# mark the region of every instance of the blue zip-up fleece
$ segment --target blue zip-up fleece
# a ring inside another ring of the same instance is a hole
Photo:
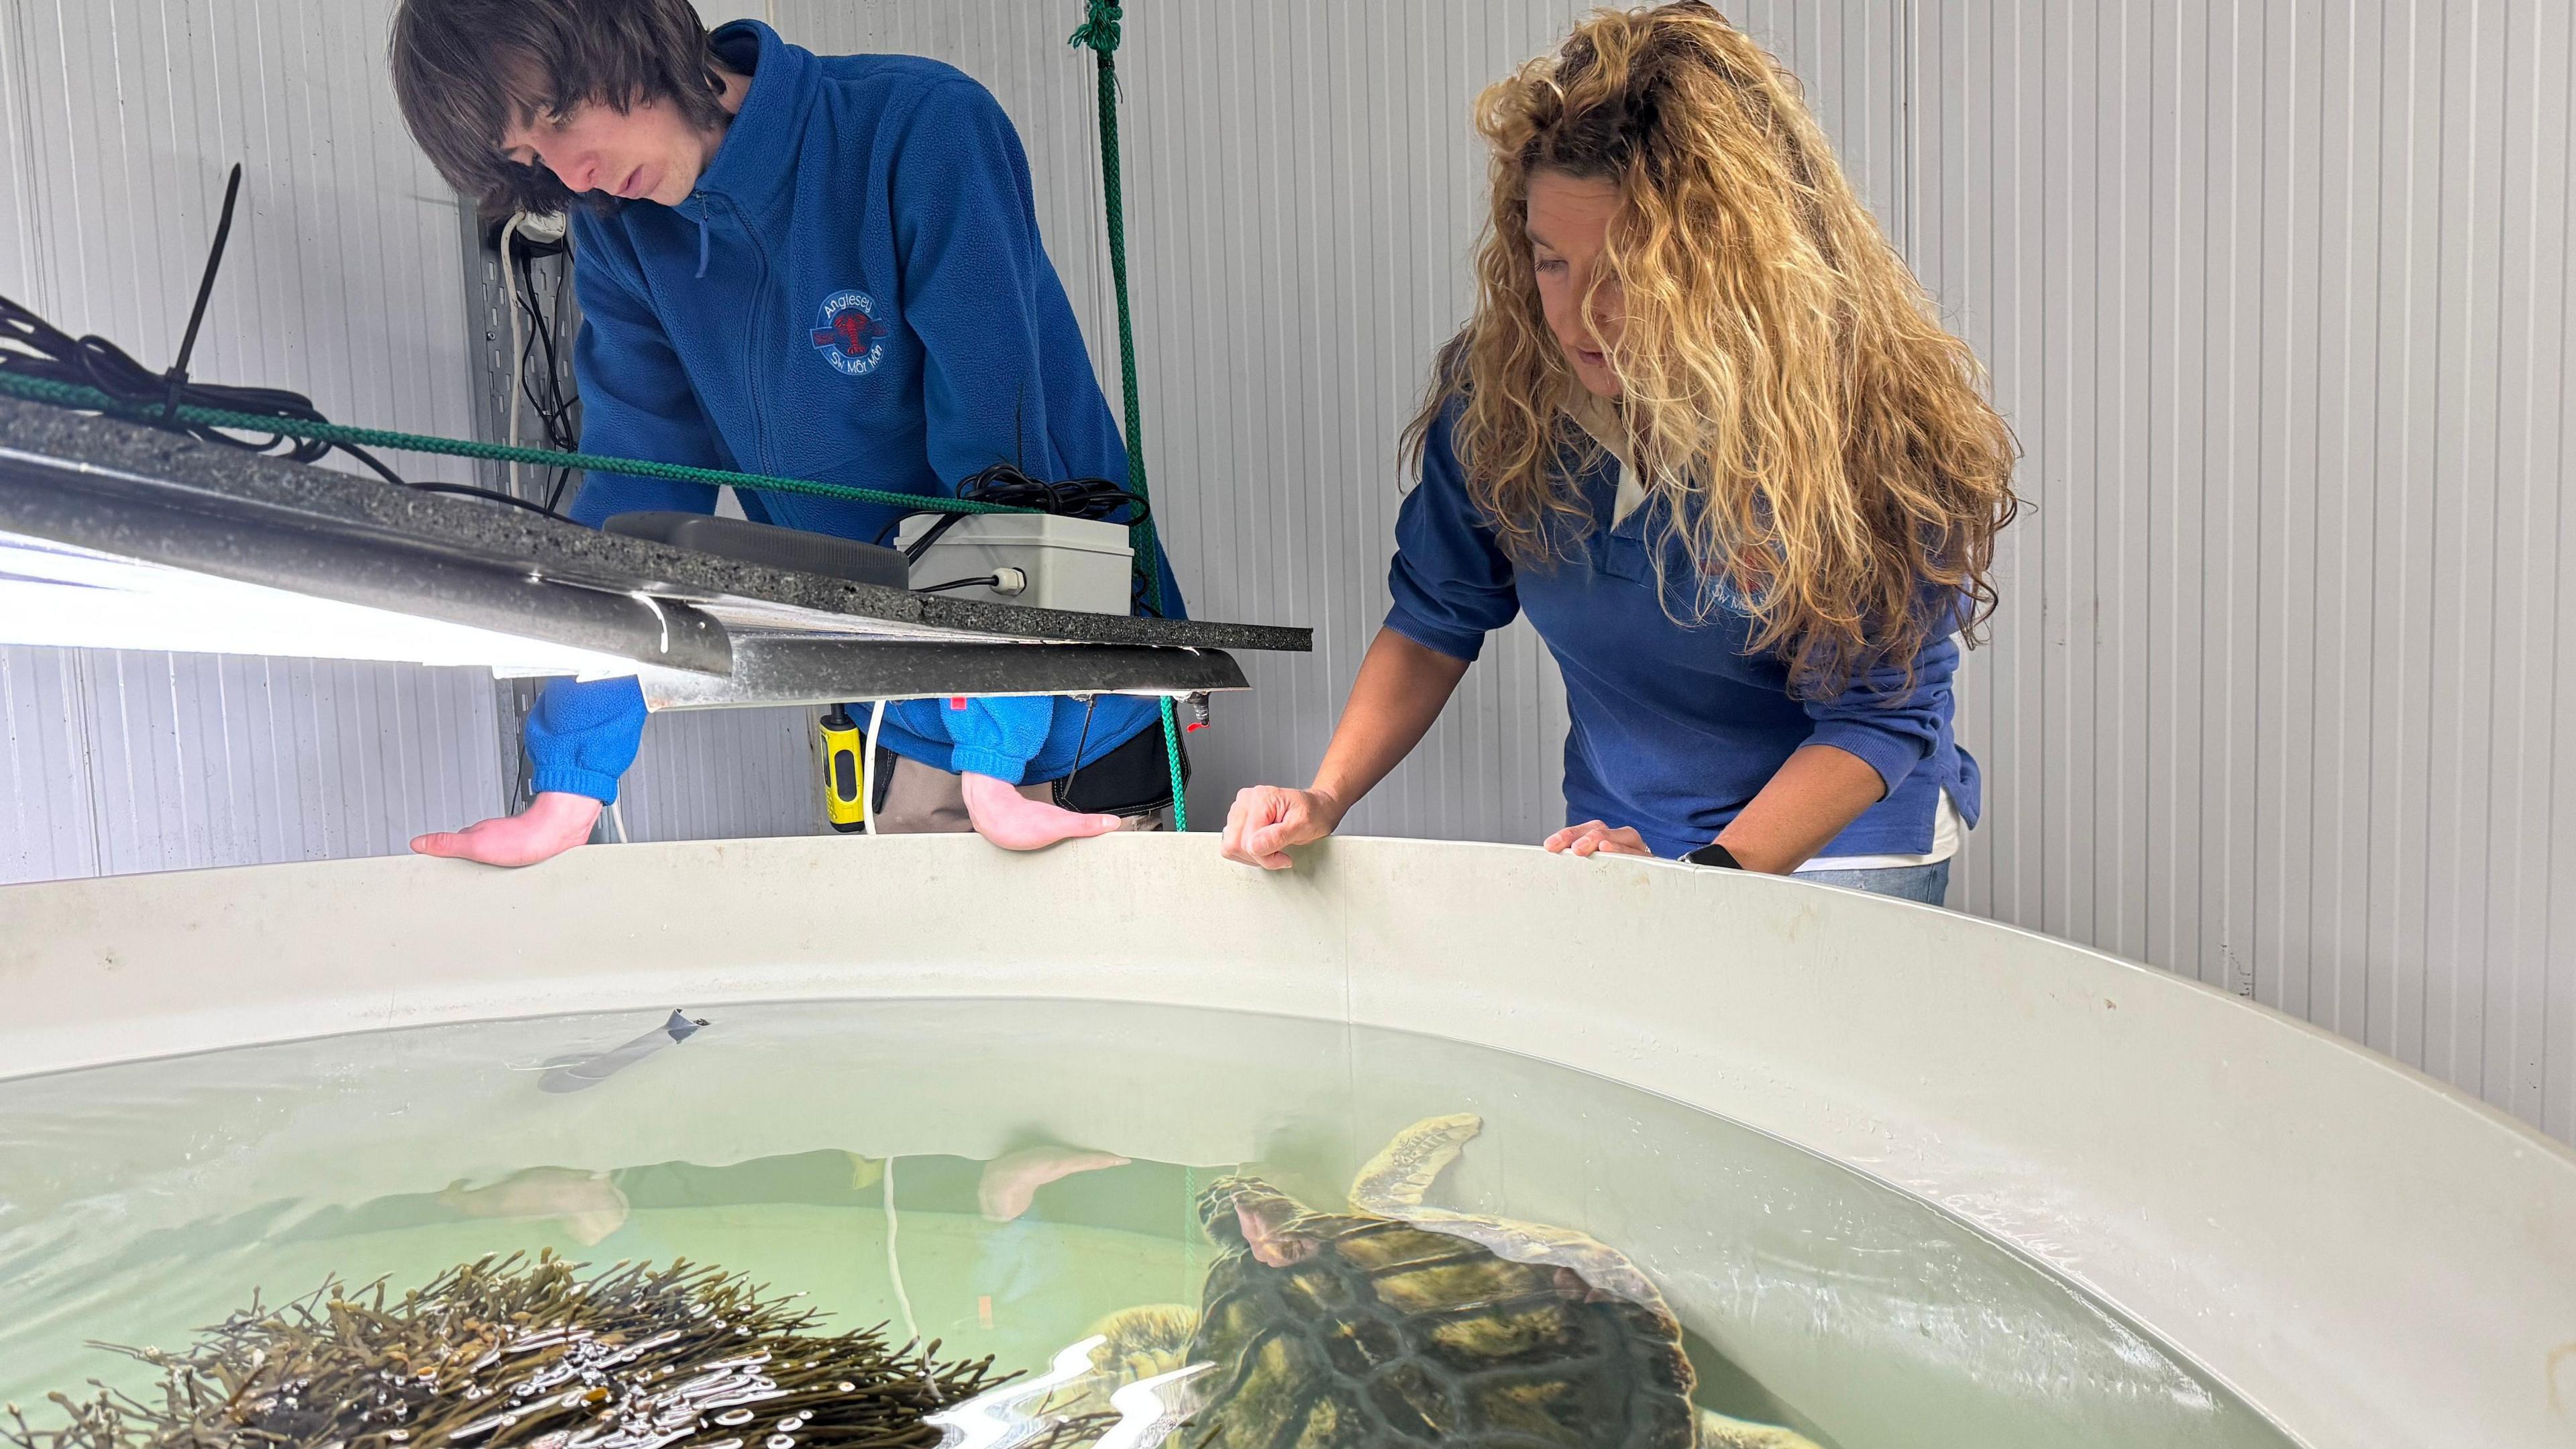
[[[1594,527],[1550,567],[1516,567],[1469,496],[1452,443],[1455,402],[1428,432],[1421,482],[1400,508],[1387,627],[1436,652],[1472,662],[1486,635],[1525,611],[1562,668],[1571,722],[1563,757],[1568,824],[1596,819],[1637,829],[1657,856],[1677,857],[1711,842],[1800,746],[1833,745],[1871,764],[1888,792],[1819,854],[1826,856],[1921,854],[1930,851],[1940,790],[1947,789],[1969,825],[1980,812],[1979,767],[1954,739],[1952,679],[1960,651],[1955,635],[1934,639],[1917,658],[1912,691],[1896,661],[1865,671],[1834,698],[1801,701],[1790,693],[1787,666],[1769,653],[1747,653],[1750,618],[1721,597],[1702,622],[1687,589],[1697,574],[1662,505],[1651,498],[1613,528],[1620,463],[1602,455],[1576,475]],[[1660,581],[1651,549],[1665,553]]]
[[[584,324],[576,350],[585,451],[936,496],[992,463],[1013,462],[1033,478],[1127,478],[1126,454],[1063,288],[1041,244],[1026,157],[1009,119],[984,87],[944,63],[902,56],[819,57],[746,20],[715,32],[717,51],[752,78],[745,102],[694,193],[680,209],[643,201],[575,210],[572,227]],[[1152,700],[1104,694],[1086,725],[1084,705],[1062,698],[979,699],[961,711],[935,700],[890,705],[882,741],[895,752],[948,771],[985,773],[1013,783],[1054,779],[1107,753],[1159,719]],[[614,800],[617,778],[634,760],[646,712],[632,678],[547,685],[526,727],[535,787]],[[708,485],[591,473],[569,512],[584,525],[637,509],[712,512],[717,492]],[[885,506],[775,492],[743,495],[744,512],[762,522],[874,541],[898,515]],[[1165,614],[1181,618],[1179,590],[1164,567]]]

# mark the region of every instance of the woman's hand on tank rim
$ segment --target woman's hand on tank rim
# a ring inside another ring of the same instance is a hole
[[[1578,857],[1588,857],[1600,853],[1651,857],[1654,853],[1637,830],[1629,827],[1611,827],[1599,819],[1567,827],[1550,834],[1541,844],[1550,853],[1570,853]]]

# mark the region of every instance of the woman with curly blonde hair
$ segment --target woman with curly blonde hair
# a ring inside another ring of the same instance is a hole
[[[1477,258],[1476,313],[1444,354],[1407,444],[1422,473],[1399,518],[1390,610],[1311,788],[1243,790],[1226,825],[1230,857],[1280,869],[1289,847],[1320,838],[1421,739],[1490,633],[1525,610],[1563,669],[1572,724],[1564,757],[1569,826],[1544,842],[1553,851],[1653,854],[1814,878],[1938,903],[1960,835],[1979,813],[1978,767],[1953,738],[1952,672],[1994,603],[1993,540],[2014,513],[2010,431],[1981,394],[1981,373],[1843,177],[1793,78],[1709,5],[1693,1],[1591,16],[1561,48],[1484,91],[1475,118],[1491,150],[1491,213]]]

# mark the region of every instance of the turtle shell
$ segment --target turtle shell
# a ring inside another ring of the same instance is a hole
[[[1288,1222],[1280,1235],[1297,1243],[1296,1261],[1274,1267],[1207,1213],[1212,1235],[1225,1248],[1209,1271],[1190,1359],[1216,1365],[1183,1443],[1205,1449],[1394,1449],[1431,1445],[1473,1449],[1689,1449],[1694,1442],[1693,1371],[1682,1351],[1678,1324],[1660,1307],[1598,1296],[1566,1269],[1508,1261],[1471,1242],[1374,1215],[1305,1213]]]

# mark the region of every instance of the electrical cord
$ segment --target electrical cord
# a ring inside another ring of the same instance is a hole
[[[1013,463],[996,463],[960,481],[956,494],[961,499],[1041,512],[1057,516],[1136,525],[1151,516],[1148,502],[1112,480],[1094,477],[1048,483],[1031,477]],[[917,562],[963,514],[940,513],[936,522],[904,550],[908,562]],[[917,510],[898,515],[881,530],[875,541],[883,545],[910,518],[932,514],[934,510]],[[1124,510],[1128,517],[1115,517]]]
[[[508,306],[511,328],[512,370],[510,384],[510,404],[505,442],[515,448],[520,444],[520,419],[526,353],[521,344],[521,318],[515,272],[512,266],[512,244],[527,213],[513,212],[504,224],[499,240],[504,285],[509,293]],[[519,463],[514,460],[508,466],[509,491],[514,496],[524,496]]]
[[[94,390],[108,398],[114,416],[230,448],[313,465],[338,450],[389,483],[418,490],[478,497],[553,515],[553,510],[504,493],[463,484],[412,482],[359,445],[287,437],[193,423],[179,417],[183,407],[309,423],[329,423],[307,395],[279,388],[209,384],[190,379],[188,368],[225,251],[237,203],[243,168],[231,169],[220,218],[177,359],[167,372],[154,373],[113,343],[94,335],[73,338],[15,299],[0,296],[0,372]]]
[[[522,229],[515,265],[515,292],[529,328],[516,365],[522,379],[514,394],[534,409],[550,448],[565,452],[578,451],[578,430],[572,418],[578,398],[566,395],[564,383],[563,346],[566,331],[563,314],[570,288],[560,273],[553,283],[548,307],[539,307],[535,260],[542,255],[568,254],[567,244],[531,244],[527,233]],[[545,502],[549,508],[559,507],[573,470],[567,467],[555,468]]]
[[[865,834],[877,834],[876,814],[877,786],[873,767],[878,755],[887,702],[882,696],[872,703],[867,733],[863,741],[859,782],[862,796],[862,824]]]
[[[546,517],[560,519],[562,515],[542,503],[503,492],[482,488],[476,485],[454,484],[435,481],[409,481],[401,485],[417,491],[475,497],[505,504]]]
[[[73,339],[18,302],[0,296],[0,370],[94,389],[123,404],[136,420],[244,451],[278,454],[296,462],[312,463],[332,452],[333,445],[272,435],[256,441],[174,421],[168,416],[173,394],[167,375],[152,373],[112,343],[95,336]],[[177,404],[307,421],[323,420],[304,396],[281,390],[183,382],[174,390]],[[349,450],[382,476],[389,470],[361,450]]]
[[[571,419],[573,400],[563,395],[560,346],[565,285],[558,276],[552,296],[553,319],[540,304],[535,258],[565,253],[564,243],[545,241],[525,229],[531,218],[521,211],[506,219],[496,239],[511,326],[509,408],[506,442],[516,448],[522,441],[522,410],[533,411],[549,448],[569,452],[579,445]],[[572,471],[558,466],[547,483],[542,507],[551,512],[559,508]],[[520,463],[510,463],[510,493],[524,498],[528,491],[520,476]]]
[[[1001,576],[997,574],[975,578],[961,579],[933,585],[913,587],[911,591],[919,593],[934,593],[969,587],[986,587],[999,588],[1003,582]]]
[[[1087,478],[1050,483],[1031,478],[1018,466],[1004,462],[979,471],[960,482],[958,498],[996,503],[1067,517],[1121,523],[1132,528],[1152,517],[1148,501],[1111,479]],[[943,514],[904,550],[908,563],[917,563],[963,515]],[[1131,612],[1142,617],[1161,618],[1161,612],[1153,603],[1152,581],[1140,566],[1131,577]],[[908,519],[924,515],[929,509],[899,515],[881,530],[875,541],[883,545]]]

